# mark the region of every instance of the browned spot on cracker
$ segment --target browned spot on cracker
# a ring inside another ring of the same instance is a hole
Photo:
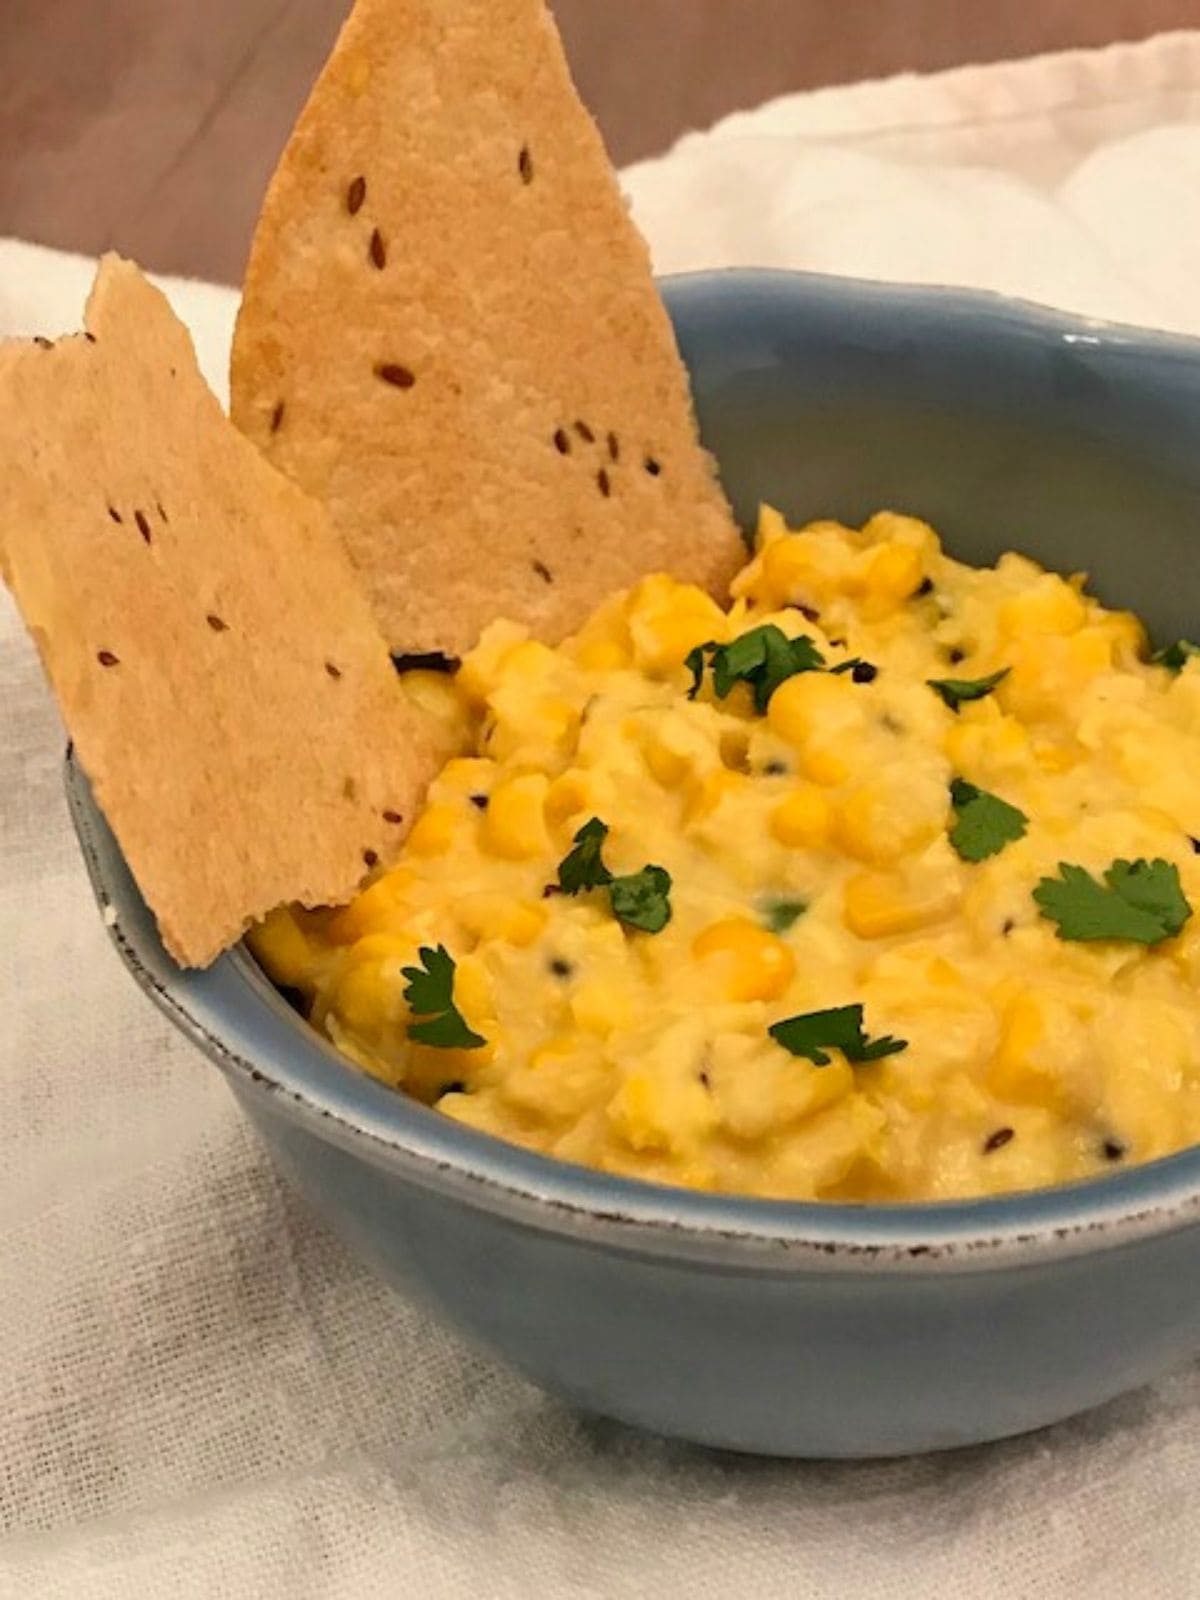
[[[207,613],[206,618],[207,624],[213,631],[218,633],[228,631],[228,625],[217,613]]]
[[[369,258],[376,269],[381,270],[385,267],[387,259],[386,247],[380,230],[376,227],[372,232],[369,245]]]
[[[96,337],[92,332],[85,330],[83,336],[86,341],[91,344],[96,344]]]
[[[33,343],[37,346],[43,349],[53,349],[53,341],[44,336],[33,336]]]
[[[135,508],[134,519],[140,533],[144,540],[148,545],[151,541],[151,534],[149,522],[143,511]]]
[[[553,584],[553,574],[546,564],[539,560],[534,559],[531,564],[533,571],[548,584]]]
[[[610,459],[614,463],[618,461],[619,457],[619,441],[617,436],[614,431],[609,431],[607,435],[607,446]]]
[[[374,367],[375,375],[388,384],[403,389],[410,389],[415,383],[415,376],[409,368],[401,364],[395,363],[379,363]]]
[[[531,183],[534,173],[532,158],[528,145],[523,145],[520,151],[518,159],[518,170],[523,183],[527,185]]]
[[[366,193],[366,178],[360,175],[352,180],[347,189],[345,202],[348,213],[353,216],[359,211],[365,199]]]
[[[594,442],[595,434],[589,425],[584,420],[576,420],[574,426],[577,433],[584,441],[589,443]]]
[[[373,868],[377,863],[379,858],[377,853],[374,849],[368,848],[363,850],[362,857],[365,865],[369,868]]]
[[[109,667],[119,664],[119,658],[111,651],[106,649],[102,649],[97,652],[97,660],[102,666]]]
[[[570,453],[570,439],[565,429],[560,427],[555,432],[553,436],[553,441],[556,448],[560,454],[566,455]]]
[[[342,677],[341,669],[335,663],[327,660],[325,663],[325,671],[331,679],[338,680]]]
[[[647,455],[644,460],[644,467],[647,473],[652,476],[656,476],[660,475],[662,468],[661,463],[653,456]]]
[[[344,798],[351,801],[355,800],[357,795],[357,787],[353,776],[348,776],[343,780],[342,791]]]
[[[383,820],[391,824],[399,824],[403,822],[403,814],[392,809],[386,809],[381,812]]]
[[[117,508],[110,504],[107,508],[109,516],[113,522],[119,524],[123,523],[123,519],[121,514]]]
[[[611,486],[609,477],[607,472],[603,467],[597,471],[596,478],[597,484],[601,494],[606,498],[610,496],[611,492]]]
[[[272,434],[278,432],[284,418],[285,412],[285,402],[280,399],[275,406],[272,413],[270,423],[270,430]]]

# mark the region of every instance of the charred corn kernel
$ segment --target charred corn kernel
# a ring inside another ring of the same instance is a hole
[[[493,855],[512,860],[527,859],[550,851],[550,842],[545,821],[545,806],[549,785],[545,774],[531,773],[508,779],[493,790],[488,808],[483,817],[481,833],[484,848]]]
[[[911,598],[922,582],[923,566],[920,552],[908,545],[893,542],[881,545],[867,556],[854,588],[862,595],[860,610],[865,620],[869,622],[881,620]]]
[[[776,999],[784,993],[795,972],[795,960],[791,950],[782,940],[748,919],[733,917],[708,925],[693,941],[692,952],[696,959],[720,958],[723,965],[725,997],[732,1001]]]
[[[454,914],[464,931],[480,940],[494,940],[520,947],[530,945],[544,929],[548,913],[543,905],[526,903],[512,896],[492,891],[478,891],[458,896],[454,902]]]
[[[924,887],[907,883],[898,873],[870,871],[856,874],[847,881],[843,894],[843,918],[848,929],[860,938],[877,939],[914,931],[941,922],[953,914],[959,900],[953,888],[943,885]]]
[[[770,829],[776,839],[790,847],[817,847],[826,843],[829,835],[831,816],[830,803],[817,787],[806,785],[795,789],[781,800],[770,814]]]
[[[571,768],[552,781],[547,789],[544,806],[545,819],[552,826],[558,826],[585,810],[593,809],[593,784],[585,770]]]
[[[359,892],[355,899],[332,915],[325,929],[326,937],[335,944],[353,943],[368,934],[384,931],[393,926],[404,916],[410,890],[415,881],[414,874],[402,867],[393,869]]]
[[[1072,585],[1054,574],[1043,574],[1027,589],[1001,602],[997,612],[997,625],[1001,634],[1011,639],[1033,634],[1070,634],[1082,627],[1087,615],[1086,604]]]
[[[578,984],[570,997],[570,1010],[577,1026],[590,1034],[605,1036],[617,1029],[629,1026],[635,1019],[635,1009],[630,993],[613,979],[597,978]]]
[[[248,932],[247,939],[256,958],[275,983],[290,986],[304,986],[311,978],[316,949],[289,908],[281,906]]]
[[[842,724],[851,705],[847,697],[851,689],[848,674],[805,672],[789,678],[776,689],[768,704],[767,718],[770,729],[797,748]]]
[[[721,641],[726,637],[728,622],[724,611],[703,591],[691,585],[681,584],[662,575],[654,575],[641,581],[631,592],[628,607],[628,621],[635,660],[646,671],[655,673],[679,666],[694,647],[712,640]]]
[[[455,678],[456,685],[471,702],[480,703],[497,683],[508,657],[515,648],[528,639],[528,631],[519,625],[505,621],[497,621],[486,627],[476,647],[464,657]]]
[[[435,803],[428,806],[418,818],[408,836],[405,847],[408,853],[420,857],[430,858],[446,854],[452,846],[463,821],[460,811],[449,803]]]

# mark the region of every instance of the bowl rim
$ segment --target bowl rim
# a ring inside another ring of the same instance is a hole
[[[226,1074],[240,1097],[251,1097],[345,1151],[457,1200],[546,1231],[641,1254],[784,1271],[978,1271],[1080,1255],[1200,1222],[1200,1146],[1082,1182],[985,1198],[886,1205],[770,1200],[703,1192],[615,1176],[524,1149],[440,1115],[357,1069],[291,1010],[240,943],[205,970],[179,968],[167,954],[74,752],[68,747],[63,770],[69,810],[96,901],[118,952],[142,991]],[[660,280],[668,310],[726,293],[796,294],[841,307],[938,303],[939,316],[1015,324],[1055,342],[1085,337],[1087,344],[1193,363],[1200,381],[1200,339],[1067,314],[986,291],[880,283],[771,269],[721,269]]]

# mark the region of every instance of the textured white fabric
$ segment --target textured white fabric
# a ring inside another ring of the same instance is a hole
[[[1200,1591],[1200,1372],[1196,1368],[1045,1435],[947,1457],[860,1466],[746,1462],[688,1450],[577,1417],[467,1350],[422,1312],[381,1291],[281,1188],[213,1071],[158,1019],[121,973],[90,902],[59,794],[61,732],[10,607],[0,600],[0,1461],[1,1600],[285,1600],[688,1597],[692,1600],[909,1600],[938,1593],[959,1600],[1193,1600]],[[991,285],[1094,312],[1200,331],[1200,34],[1123,49],[801,96],[737,117],[629,174],[629,189],[663,268],[747,261]],[[74,324],[92,264],[11,243],[0,247],[0,332],[54,331]],[[168,287],[195,330],[209,376],[221,380],[234,300],[227,291],[176,283]]]

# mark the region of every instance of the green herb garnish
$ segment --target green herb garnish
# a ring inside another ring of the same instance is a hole
[[[808,909],[808,903],[801,899],[778,898],[768,901],[762,909],[762,920],[770,931],[777,934],[786,933]]]
[[[737,682],[747,682],[753,690],[755,710],[763,714],[776,689],[787,679],[800,673],[822,669],[825,658],[807,635],[790,639],[775,624],[764,624],[750,630],[729,644],[706,643],[693,648],[684,660],[693,680],[687,697],[694,699],[701,686],[706,662],[711,666],[714,691],[718,698],[726,698]]]
[[[959,856],[966,861],[978,862],[998,853],[1007,844],[1022,838],[1026,831],[1028,820],[1025,814],[1004,800],[961,779],[955,779],[950,787],[951,801],[956,813],[956,821],[949,834],[950,842]]]
[[[769,1028],[769,1035],[792,1054],[805,1057],[820,1067],[831,1060],[827,1050],[833,1048],[840,1049],[848,1061],[856,1063],[872,1061],[907,1049],[907,1041],[888,1036],[872,1041],[867,1039],[863,1029],[863,1005],[854,1004],[799,1015],[780,1021]]]
[[[957,713],[961,704],[983,698],[992,692],[1012,669],[1005,667],[986,677],[972,680],[960,679],[927,680],[928,686],[934,690],[951,710]]]
[[[1200,655],[1200,647],[1187,639],[1180,639],[1153,654],[1150,660],[1154,663],[1165,666],[1174,673],[1181,671],[1189,658]]]
[[[609,886],[613,913],[622,924],[650,933],[661,931],[671,919],[670,893],[672,882],[670,874],[660,866],[648,865],[636,873],[613,878]]]
[[[421,967],[404,967],[401,974],[409,980],[403,995],[416,1019],[408,1024],[407,1035],[412,1040],[436,1047],[471,1049],[483,1046],[487,1041],[469,1027],[453,1000],[453,984],[456,964],[443,945],[434,948],[423,947],[417,952]]]
[[[601,820],[593,817],[574,836],[574,847],[559,865],[557,882],[565,894],[574,895],[588,889],[608,887],[613,915],[625,925],[651,933],[660,931],[671,919],[670,892],[673,881],[665,868],[651,864],[632,874],[614,876],[603,862],[602,848],[610,829]]]
[[[1153,945],[1178,934],[1191,915],[1191,908],[1182,891],[1177,868],[1164,860],[1117,860],[1105,871],[1103,884],[1081,866],[1059,863],[1059,878],[1042,878],[1032,895],[1043,916],[1056,923],[1060,939],[1082,942],[1115,939]]]
[[[574,847],[558,866],[558,883],[563,892],[573,895],[583,890],[606,885],[612,881],[612,875],[602,861],[602,848],[609,831],[605,823],[593,817],[574,836]]]

